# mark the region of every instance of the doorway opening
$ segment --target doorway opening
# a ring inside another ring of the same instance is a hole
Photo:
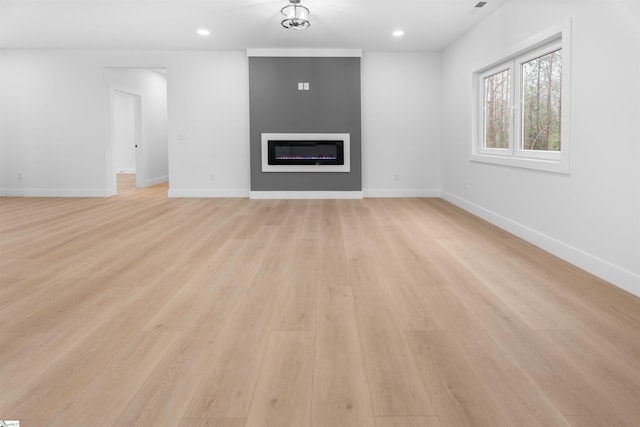
[[[114,144],[114,157],[115,171],[117,175],[116,182],[116,188],[118,193],[122,190],[129,190],[133,187],[139,187],[136,174],[139,161],[137,157],[138,147],[141,141],[142,126],[141,122],[142,118],[141,107],[141,96],[114,89],[113,96],[113,122]]]
[[[148,68],[116,68],[106,67],[110,91],[110,113],[111,127],[110,150],[112,160],[109,163],[107,175],[113,189],[112,194],[120,194],[122,190],[129,191],[168,182],[167,84],[166,69]]]

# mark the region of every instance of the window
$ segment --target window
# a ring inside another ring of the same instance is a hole
[[[481,133],[482,141],[482,148],[481,152],[489,154],[493,152],[496,154],[511,154],[512,114],[513,110],[512,81],[513,68],[510,63],[507,68],[499,67],[488,71],[481,76],[481,92],[480,99],[482,103],[481,107],[482,121]]]
[[[567,30],[556,31],[551,35],[542,35],[522,48],[487,67],[481,69],[473,74],[476,101],[474,111],[474,134],[471,160],[562,173],[570,173],[569,107],[569,47]]]
[[[530,150],[561,151],[561,121],[560,116],[562,99],[561,95],[562,81],[561,69],[562,61],[562,50],[560,48],[554,51],[522,63],[522,116],[523,129],[522,140],[523,149]]]

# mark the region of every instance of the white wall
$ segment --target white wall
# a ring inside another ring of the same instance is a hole
[[[136,144],[138,137],[139,117],[140,115],[138,109],[139,97],[136,95],[119,91],[114,91],[112,101],[113,121],[114,163],[116,173],[136,173]]]
[[[532,2],[512,0],[444,51],[442,55],[442,146],[443,194],[445,198],[640,296],[640,128],[638,124],[640,116],[640,3],[634,0],[547,0]],[[569,176],[470,162],[471,110],[472,101],[471,72],[484,61],[495,58],[510,47],[567,17],[572,19],[573,58],[572,63],[572,172]]]
[[[114,91],[120,91],[139,96],[141,104],[141,139],[138,149],[138,172],[137,186],[144,187],[168,181],[168,153],[167,80],[165,75],[151,69],[135,68],[110,68],[106,70],[113,102]],[[118,165],[117,157],[113,165]],[[116,152],[118,152],[117,147],[113,147]]]
[[[406,196],[440,196],[440,55],[436,53],[411,53],[365,52],[362,61],[362,146],[363,190],[365,197]]]
[[[75,52],[21,51],[6,50],[2,54],[3,74],[0,79],[0,89],[2,124],[0,131],[0,195],[65,196],[108,196],[105,173],[105,156],[108,116],[106,89],[103,79],[103,69],[95,62]],[[20,172],[24,179],[17,179]]]
[[[174,52],[172,56],[172,66],[168,69],[169,91],[169,102],[170,168],[170,196],[227,196],[248,197],[250,185],[249,134],[249,96],[248,61],[245,52]]]
[[[155,51],[3,50],[0,80],[0,112],[2,123],[0,131],[0,195],[65,196],[104,196],[113,194],[115,189],[113,151],[110,142],[110,72],[107,67],[167,68],[167,81],[170,191],[191,191],[230,195],[240,192],[249,195],[249,144],[248,79],[247,60],[244,52],[179,51]],[[163,156],[166,151],[156,150],[153,155]],[[161,176],[162,171],[151,171],[151,176]],[[186,139],[178,141],[178,133],[186,134]],[[17,179],[20,171],[24,179]],[[216,181],[209,179],[215,173]]]

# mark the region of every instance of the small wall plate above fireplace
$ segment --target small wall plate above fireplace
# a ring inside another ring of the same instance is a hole
[[[346,133],[261,133],[262,172],[350,172],[350,134]]]

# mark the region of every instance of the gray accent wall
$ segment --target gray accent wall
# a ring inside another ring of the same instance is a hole
[[[361,156],[361,116],[360,57],[249,57],[250,99],[250,133],[251,191],[362,191]],[[261,172],[261,133],[349,133],[351,146],[351,172],[324,173]],[[309,82],[309,91],[298,91],[298,82]]]

